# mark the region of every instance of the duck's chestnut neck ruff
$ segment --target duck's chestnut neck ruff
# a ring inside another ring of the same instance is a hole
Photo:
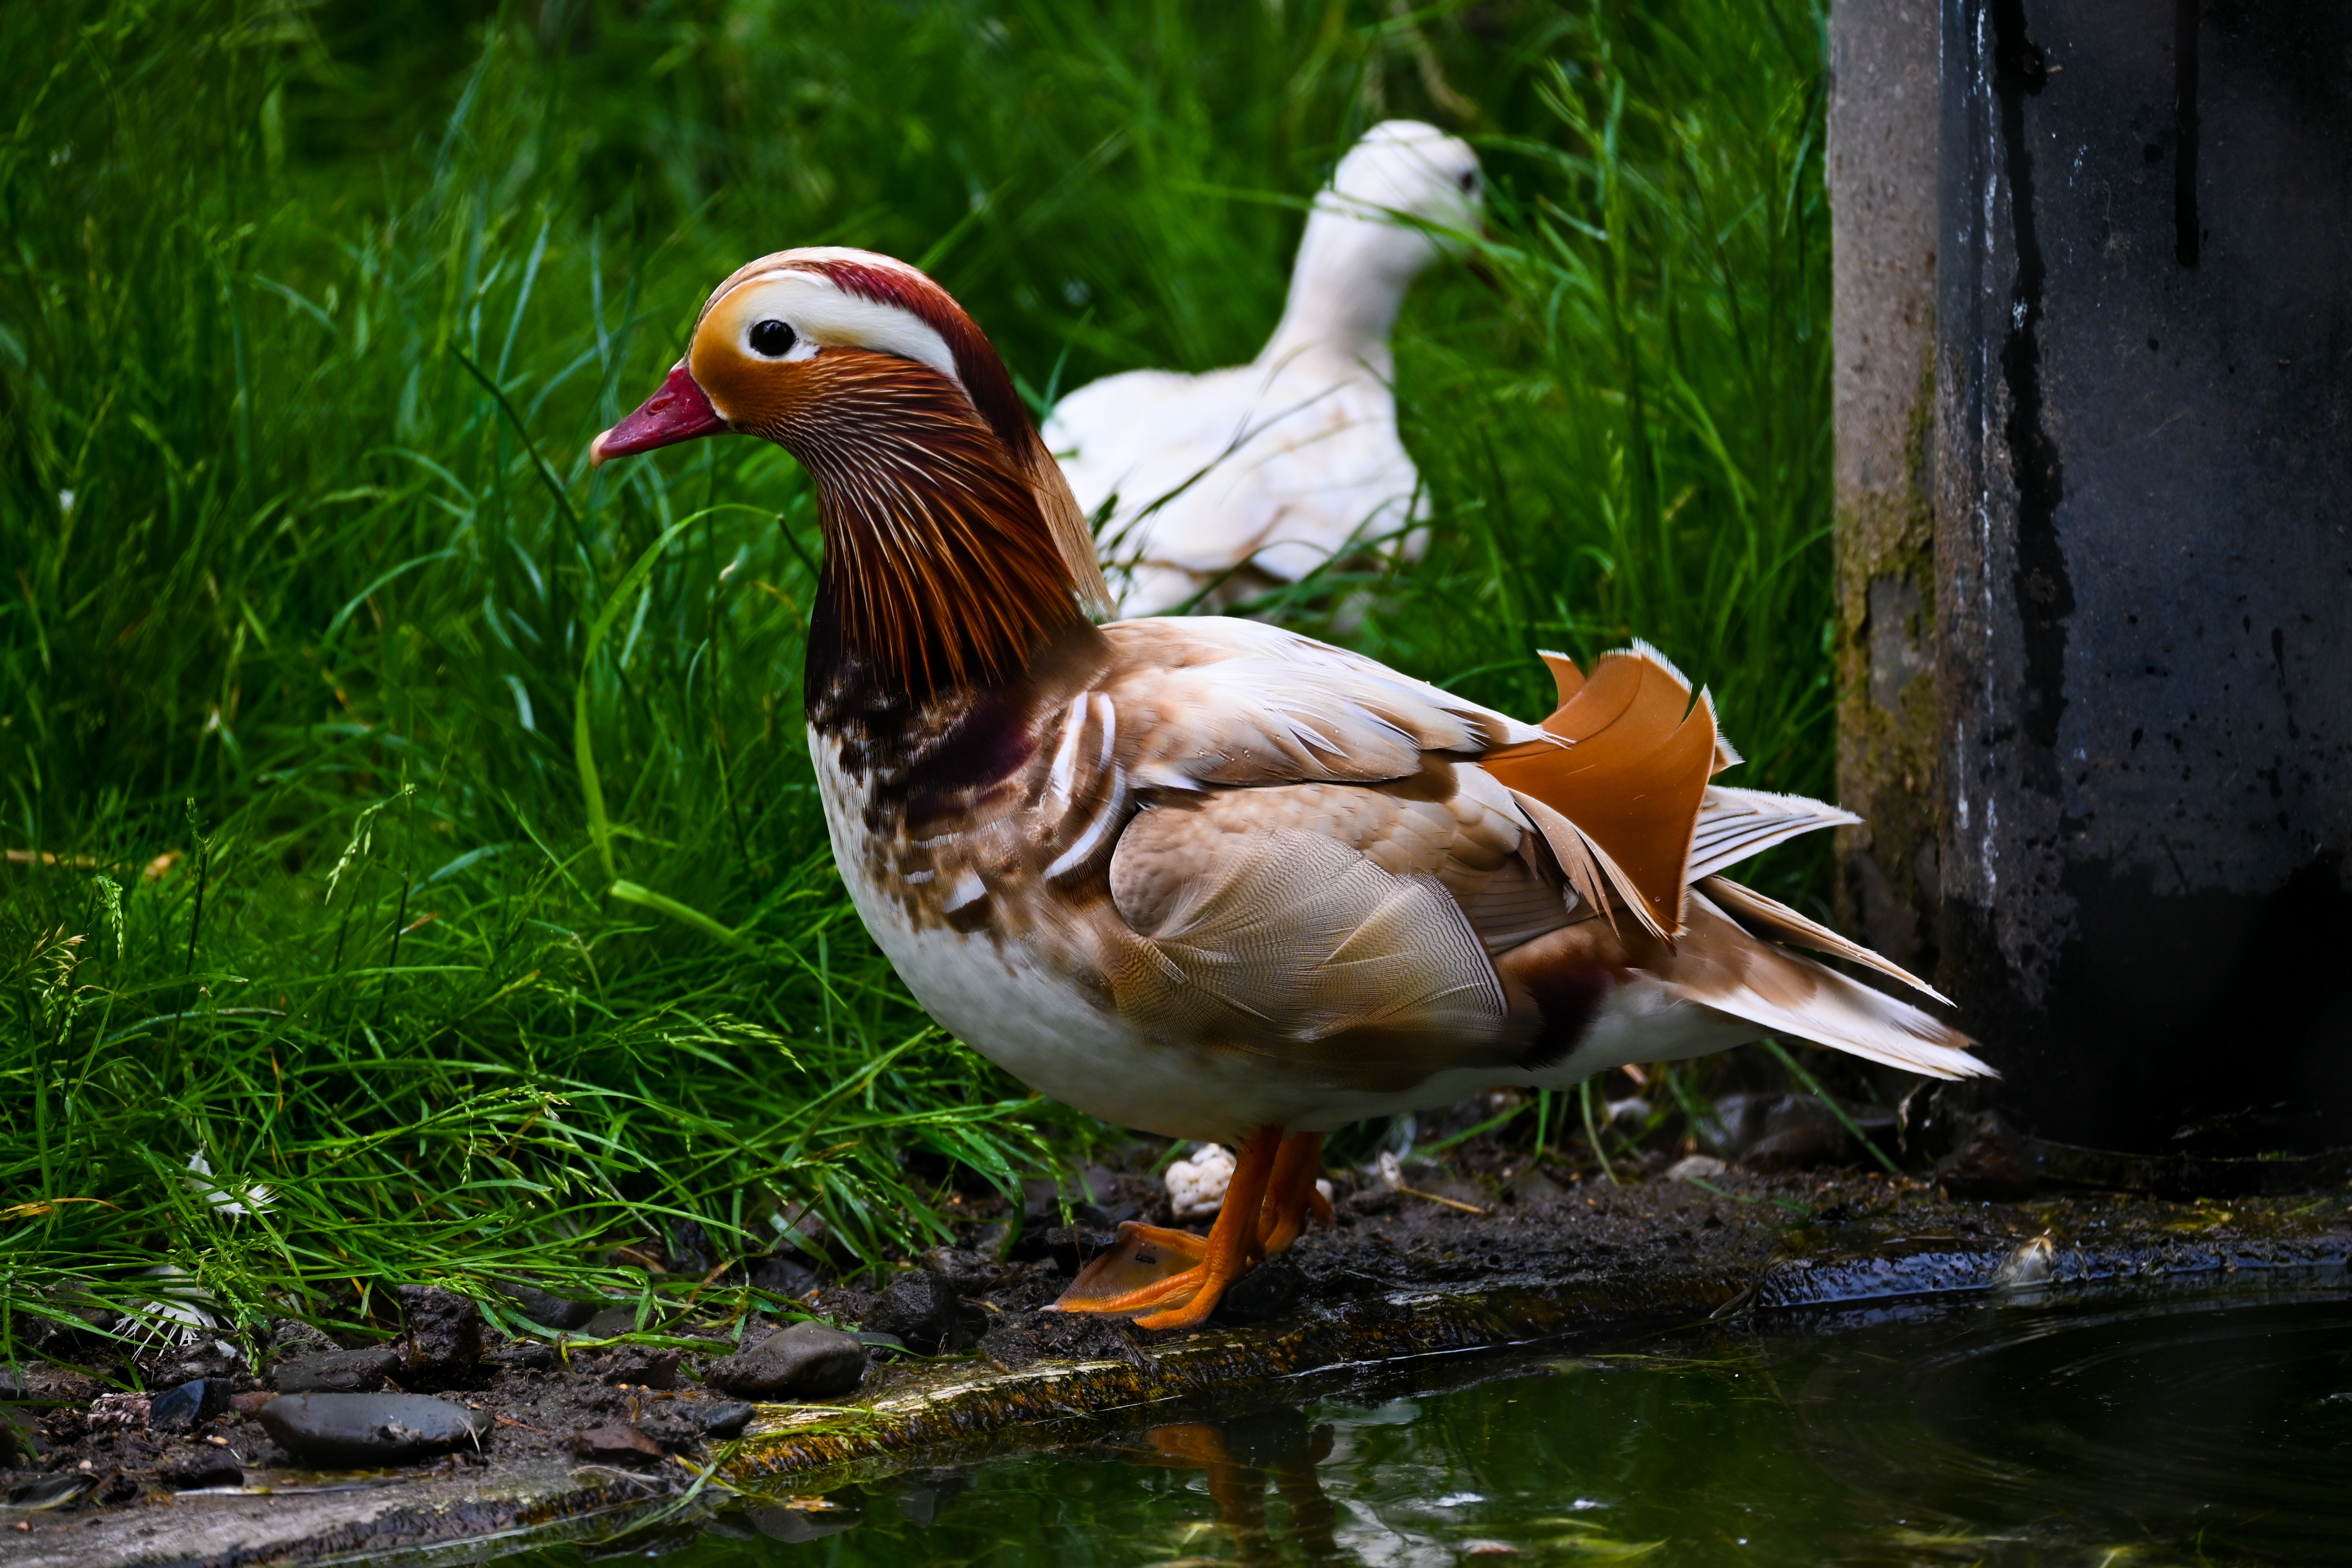
[[[822,724],[860,728],[887,712],[907,713],[942,694],[997,684],[1020,670],[1044,644],[1085,631],[1087,611],[1108,602],[1083,518],[992,348],[956,302],[921,272],[892,258],[845,248],[782,251],[750,264],[721,283],[705,305],[687,355],[655,397],[594,444],[595,461],[727,429],[763,437],[790,450],[817,483],[826,553],[808,659],[812,713]]]

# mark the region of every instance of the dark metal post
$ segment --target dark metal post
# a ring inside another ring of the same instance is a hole
[[[2352,6],[2331,0],[1941,0],[1940,226],[1933,457],[1935,674],[1942,716],[1939,975],[2003,1074],[1990,1101],[2043,1137],[2109,1147],[2235,1152],[2352,1140]]]

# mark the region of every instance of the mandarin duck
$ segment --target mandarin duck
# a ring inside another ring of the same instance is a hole
[[[1344,157],[1307,217],[1280,323],[1253,363],[1197,374],[1139,370],[1093,382],[1059,400],[1043,431],[1085,513],[1091,519],[1108,506],[1098,542],[1124,616],[1231,604],[1370,546],[1419,555],[1426,507],[1414,465],[1398,436],[1390,336],[1409,285],[1458,236],[1479,227],[1481,166],[1468,145],[1420,122],[1393,121],[1374,127]]]
[[[592,447],[595,462],[725,431],[767,438],[796,457],[816,486],[824,552],[806,654],[805,718],[833,851],[858,913],[910,991],[940,1024],[1027,1084],[1108,1122],[1237,1151],[1225,1201],[1208,1237],[1131,1224],[1064,1292],[1062,1310],[1141,1313],[1147,1328],[1197,1325],[1240,1273],[1296,1237],[1313,1209],[1322,1136],[1356,1120],[1439,1105],[1496,1085],[1566,1087],[1621,1064],[1673,1061],[1777,1033],[1936,1077],[1985,1072],[1954,1027],[1791,950],[1833,953],[1934,995],[1895,964],[1723,875],[1734,863],[1800,833],[1858,819],[1824,804],[1712,783],[1737,757],[1717,734],[1712,701],[1644,646],[1606,655],[1589,671],[1546,653],[1559,700],[1541,723],[1526,723],[1335,647],[1255,621],[1210,616],[1092,621],[1107,594],[1082,513],[991,344],[947,292],[910,265],[860,250],[810,247],[762,257],[719,285],[661,389]]]

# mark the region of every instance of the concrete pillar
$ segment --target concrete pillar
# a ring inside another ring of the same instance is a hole
[[[2229,1153],[2352,1141],[2352,5],[2335,0],[1942,0],[1939,227],[1933,444],[1935,678],[1941,711],[1939,977],[2003,1074],[1991,1101],[2042,1137],[2116,1148]]]
[[[1831,12],[1826,180],[1832,205],[1840,799],[1869,824],[1841,835],[1838,910],[1848,929],[1898,962],[1927,973],[1937,961],[1940,726],[1933,672],[1935,582],[1929,455],[1932,426],[1938,159],[1937,0],[1839,0]]]

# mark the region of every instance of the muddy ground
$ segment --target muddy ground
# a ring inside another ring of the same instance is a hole
[[[880,1289],[825,1279],[819,1249],[752,1264],[754,1280],[806,1284],[794,1307],[877,1337],[861,1386],[835,1400],[765,1405],[740,1437],[706,1436],[703,1420],[729,1397],[699,1381],[711,1362],[788,1318],[688,1313],[623,1342],[563,1333],[514,1341],[490,1329],[471,1365],[393,1371],[382,1388],[418,1384],[484,1417],[481,1443],[404,1467],[335,1474],[301,1470],[258,1421],[279,1358],[322,1350],[315,1331],[289,1324],[254,1366],[226,1367],[231,1406],[182,1432],[152,1430],[140,1404],[55,1361],[21,1363],[0,1483],[0,1558],[42,1544],[27,1561],[247,1560],[320,1554],[267,1525],[268,1508],[328,1487],[401,1482],[442,1498],[495,1491],[499,1478],[538,1477],[506,1511],[392,1526],[404,1540],[479,1533],[681,1490],[715,1458],[733,1475],[834,1472],[882,1457],[899,1466],[939,1444],[1005,1439],[1031,1421],[1188,1398],[1326,1366],[1708,1317],[1904,1295],[2222,1278],[2241,1270],[2339,1279],[2352,1247],[2352,1205],[2344,1191],[2189,1203],[2074,1189],[2007,1202],[1960,1198],[1933,1182],[1853,1170],[1577,1181],[1489,1166],[1479,1178],[1408,1165],[1402,1193],[1371,1175],[1341,1179],[1333,1227],[1317,1228],[1234,1290],[1208,1331],[1154,1334],[1120,1320],[1040,1312],[1123,1217],[1167,1223],[1165,1194],[1150,1174],[1089,1169],[1076,1194],[1037,1193],[1017,1234],[1001,1204],[972,1203],[955,1246],[925,1254]],[[190,1510],[244,1499],[207,1533],[186,1534]],[[80,1335],[59,1350],[99,1361],[104,1343]],[[142,1367],[150,1389],[195,1363]]]

